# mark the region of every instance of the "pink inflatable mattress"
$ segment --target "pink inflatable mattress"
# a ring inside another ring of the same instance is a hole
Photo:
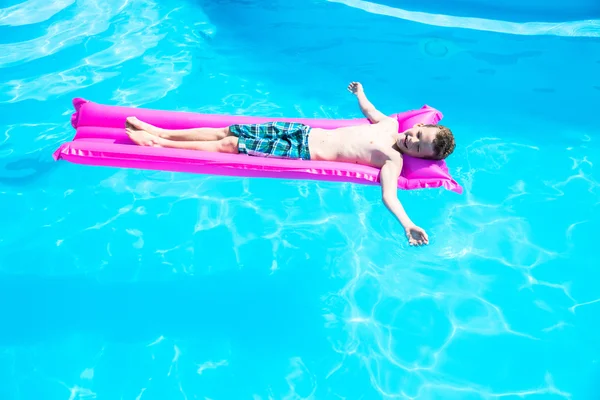
[[[230,176],[317,180],[347,182],[362,184],[379,184],[379,169],[366,166],[347,163],[298,160],[257,157],[240,154],[228,154],[178,149],[139,146],[130,141],[125,132],[125,120],[129,115],[159,127],[169,129],[185,129],[197,127],[221,127],[239,123],[258,123],[275,120],[267,117],[239,116],[158,110],[102,105],[76,97],[73,101],[75,110],[70,121],[76,130],[73,140],[62,144],[53,155],[55,160],[65,160],[73,163],[98,166],[145,169]],[[441,187],[462,194],[462,187],[452,178],[444,161],[434,161],[405,157],[403,170],[398,181],[398,188],[404,190]],[[393,115],[399,120],[400,132],[418,123],[437,123],[443,115],[435,109],[425,105],[421,108]],[[355,119],[277,118],[276,121],[288,121],[301,122],[313,127],[328,128],[371,123],[365,118]]]

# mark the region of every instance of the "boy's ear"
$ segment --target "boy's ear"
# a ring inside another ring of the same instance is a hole
[[[418,123],[413,126],[414,127],[419,127],[425,125],[422,123]]]

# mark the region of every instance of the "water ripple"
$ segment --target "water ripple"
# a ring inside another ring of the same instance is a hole
[[[107,1],[91,0],[77,0],[77,11],[73,19],[62,20],[54,23],[48,28],[46,34],[37,38],[23,42],[4,44],[0,44],[0,68],[16,65],[20,63],[34,60],[54,54],[63,49],[82,42],[91,36],[99,34],[109,29],[111,19],[120,12],[128,4],[128,0],[111,0]]]
[[[62,10],[73,4],[77,0],[55,0],[51,1],[43,0],[31,0],[6,8],[0,9],[0,26],[6,25],[11,26],[20,26],[38,23],[45,21],[51,18]]]

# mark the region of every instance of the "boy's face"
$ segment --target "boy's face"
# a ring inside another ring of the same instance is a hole
[[[400,133],[397,141],[397,145],[401,152],[410,156],[420,158],[426,158],[433,157],[435,154],[433,143],[439,130],[437,127],[426,127],[421,124],[417,124],[412,128]]]

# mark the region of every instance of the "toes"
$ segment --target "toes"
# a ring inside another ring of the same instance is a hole
[[[134,129],[136,128],[136,120],[138,120],[134,117],[129,117],[126,119],[125,126],[129,128]]]
[[[132,117],[127,117],[126,122],[126,126],[128,125],[134,128],[139,128],[140,126],[140,122],[136,117],[130,116]]]

